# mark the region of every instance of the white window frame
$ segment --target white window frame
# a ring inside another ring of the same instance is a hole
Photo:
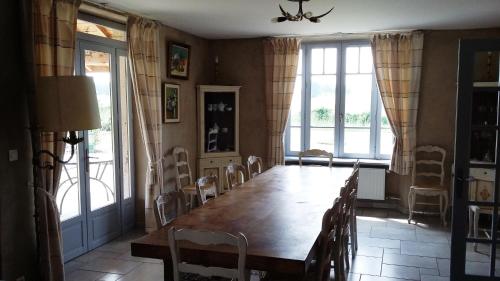
[[[301,134],[300,147],[302,151],[310,149],[311,91],[311,50],[314,48],[337,48],[337,71],[336,76],[337,82],[335,96],[335,124],[334,149],[333,153],[335,158],[389,159],[391,155],[380,153],[381,126],[382,104],[374,71],[373,70],[371,104],[370,137],[370,144],[369,153],[365,154],[347,153],[344,152],[344,131],[345,125],[344,121],[345,111],[345,83],[346,73],[345,69],[346,51],[347,47],[363,47],[370,46],[369,40],[354,40],[352,41],[337,41],[325,42],[303,43],[301,47],[302,51],[302,78],[300,83],[302,83],[301,100]],[[285,132],[285,152],[286,156],[297,156],[299,151],[290,151],[290,122],[288,122]],[[291,113],[288,119],[290,120]]]

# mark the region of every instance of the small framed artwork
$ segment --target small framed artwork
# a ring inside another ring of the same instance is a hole
[[[163,83],[162,105],[163,119],[163,123],[169,123],[180,122],[180,85],[175,84]]]
[[[185,44],[173,42],[169,42],[168,63],[167,61],[168,69],[168,73],[169,77],[183,79],[189,79],[190,50],[190,46]]]

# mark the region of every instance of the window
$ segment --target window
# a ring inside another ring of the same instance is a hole
[[[368,42],[358,42],[317,43],[303,44],[299,56],[299,64],[285,140],[286,150],[286,155],[296,155],[299,151],[309,149],[322,149],[334,153],[334,157],[387,159],[391,155],[394,140],[390,126],[378,92],[373,66],[371,47]]]

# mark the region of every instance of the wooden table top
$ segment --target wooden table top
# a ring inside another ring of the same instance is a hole
[[[167,230],[171,227],[223,231],[231,233],[241,232],[248,238],[247,259],[247,268],[269,271],[273,270],[284,273],[304,274],[314,253],[314,245],[321,229],[322,216],[326,210],[332,206],[346,180],[352,172],[352,168],[334,167],[334,168],[310,166],[276,166],[235,189],[180,217],[167,226],[138,239],[131,244],[132,255],[136,256],[163,259],[171,259],[168,245]],[[223,263],[225,258],[232,260],[236,252],[232,249],[217,248],[216,250],[187,245],[191,254],[199,259],[201,254],[206,255],[210,261],[219,260]]]

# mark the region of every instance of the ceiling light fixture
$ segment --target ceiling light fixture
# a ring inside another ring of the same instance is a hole
[[[271,21],[275,23],[287,21],[301,21],[305,18],[314,23],[319,23],[321,18],[329,14],[334,8],[333,6],[329,11],[325,13],[318,16],[313,16],[312,12],[308,12],[304,13],[303,10],[303,5],[302,7],[303,2],[307,2],[311,0],[289,0],[287,1],[294,2],[299,2],[299,9],[296,15],[293,15],[285,11],[281,5],[279,5],[280,11],[281,9],[282,16],[274,18]]]

